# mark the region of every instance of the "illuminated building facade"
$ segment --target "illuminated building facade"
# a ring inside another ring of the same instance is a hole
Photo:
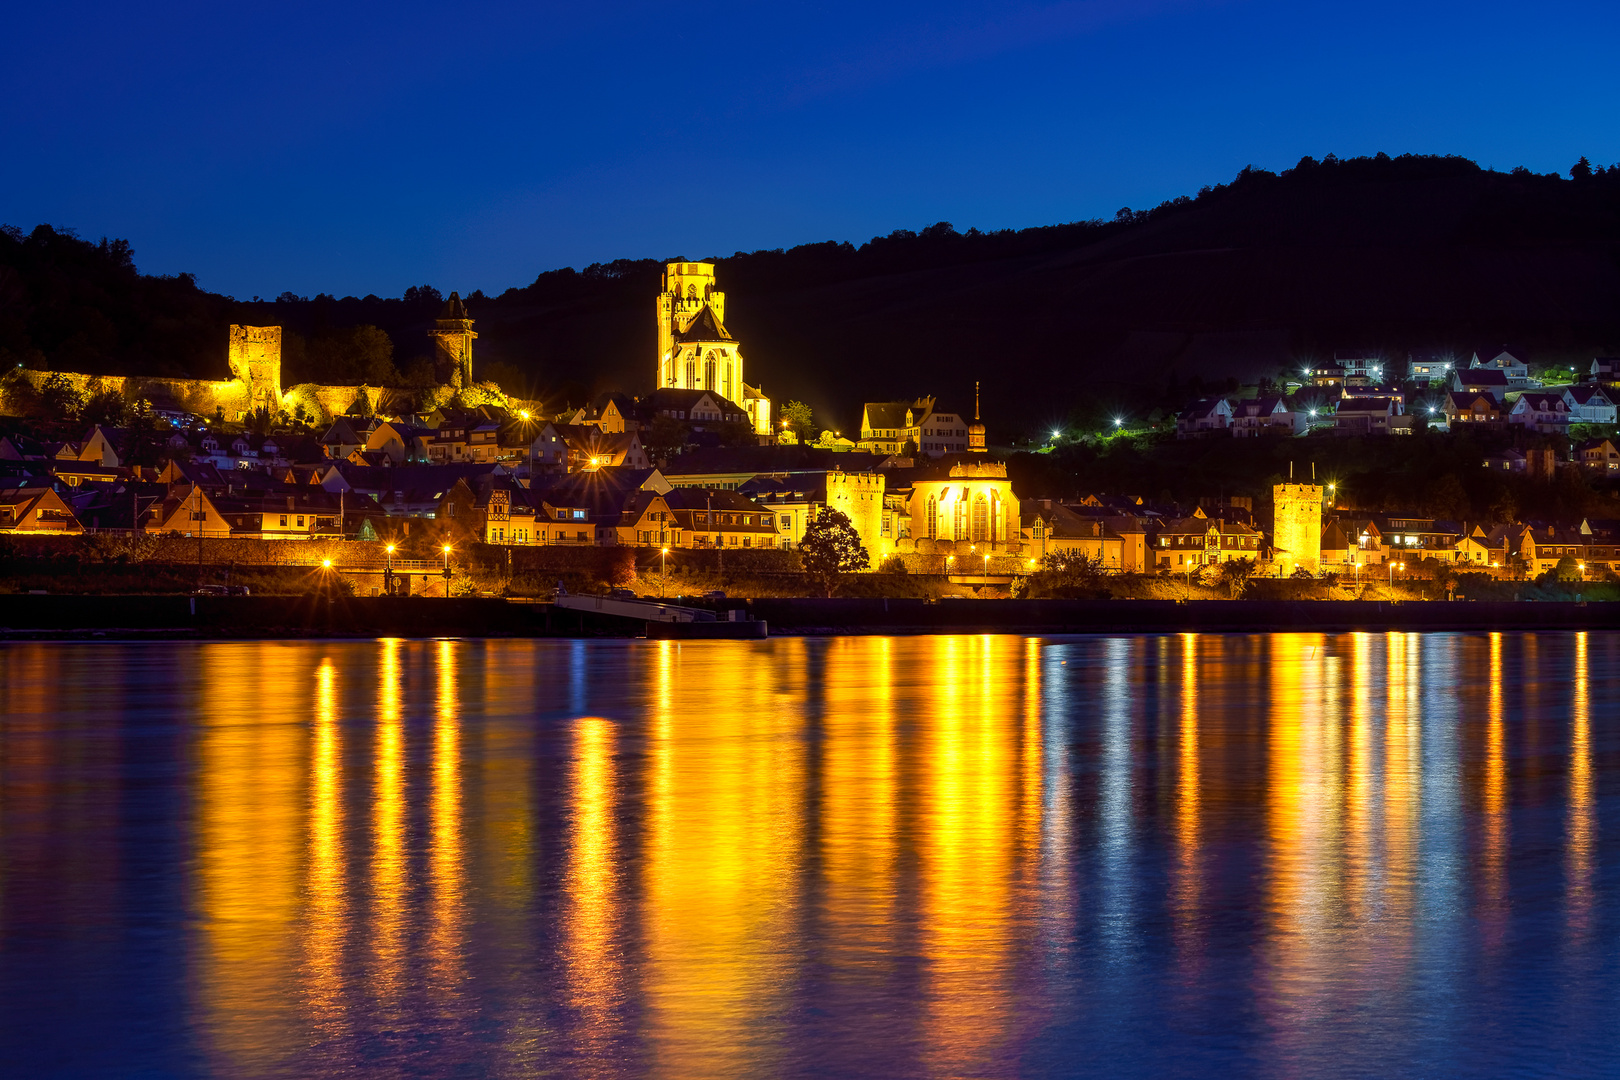
[[[909,506],[909,535],[920,543],[925,539],[937,544],[944,542],[971,544],[980,552],[1002,552],[1022,546],[1018,504],[1003,462],[973,461],[953,464],[945,475],[914,480]]]
[[[744,383],[744,363],[740,344],[725,328],[725,293],[716,288],[714,264],[681,262],[667,264],[663,288],[656,301],[658,339],[657,389],[671,388],[709,391],[743,408],[756,435],[772,435],[771,401],[760,390]]]
[[[1297,568],[1304,568],[1313,575],[1319,573],[1321,557],[1323,487],[1315,484],[1284,482],[1274,486],[1273,560],[1281,576],[1290,576]]]

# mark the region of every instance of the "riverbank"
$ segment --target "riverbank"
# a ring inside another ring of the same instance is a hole
[[[1024,634],[1313,631],[1620,629],[1620,604],[1522,601],[1339,601],[927,600],[834,598],[710,601],[713,609],[744,608],[752,618],[767,620],[772,636],[969,633]],[[641,637],[646,625],[634,620],[556,609],[551,604],[487,598],[408,598],[335,596],[241,597],[30,595],[0,595],[0,640],[43,638],[154,638],[463,637]]]

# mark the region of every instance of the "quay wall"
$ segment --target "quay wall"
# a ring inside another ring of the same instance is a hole
[[[705,605],[720,610],[737,607],[768,621],[773,635],[972,633],[1061,634],[1090,633],[1432,631],[1591,630],[1620,629],[1620,604],[1561,602],[1317,602],[1002,601],[836,600],[718,601]],[[0,637],[161,636],[208,637],[359,636],[642,636],[646,627],[639,622],[553,610],[549,603],[509,601],[497,598],[357,597],[316,592],[298,596],[212,597],[0,594]]]

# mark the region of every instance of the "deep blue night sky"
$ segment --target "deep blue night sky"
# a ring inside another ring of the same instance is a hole
[[[40,221],[130,239],[144,272],[194,271],[204,287],[244,297],[282,292],[396,295],[410,283],[496,292],[547,269],[621,257],[698,257],[828,239],[854,239],[945,219],[963,228],[1017,227],[1109,215],[1230,179],[1245,163],[1281,170],[1304,154],[1459,153],[1492,167],[1563,171],[1582,153],[1603,165],[1620,157],[1620,84],[1612,67],[1620,10],[1615,3],[1291,3],[1274,0],[1081,0],[1065,3],[704,3],[437,6],[403,2],[364,12],[333,3],[12,6],[0,79],[0,221],[27,229]]]

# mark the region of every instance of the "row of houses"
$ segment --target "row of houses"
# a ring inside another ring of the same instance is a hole
[[[1464,350],[1430,350],[1409,352],[1404,368],[1406,381],[1426,385],[1447,384],[1454,390],[1467,389],[1466,383],[1488,378],[1487,372],[1499,373],[1503,385],[1511,389],[1539,388],[1542,384],[1530,374],[1530,353],[1520,346],[1487,344]],[[1393,381],[1399,377],[1399,366],[1374,353],[1345,351],[1336,353],[1332,361],[1320,363],[1302,372],[1302,380],[1309,385],[1337,388],[1357,388]],[[1596,357],[1588,364],[1588,374],[1595,380],[1606,383],[1620,382],[1620,358]]]
[[[1378,396],[1350,396],[1347,389],[1336,402],[1293,406],[1279,394],[1235,401],[1220,397],[1198,399],[1177,416],[1177,438],[1196,438],[1217,435],[1240,437],[1300,435],[1315,426],[1330,426],[1336,433],[1348,435],[1411,434],[1416,417],[1407,413],[1405,394],[1396,388],[1380,387]],[[1540,391],[1523,391],[1510,400],[1493,392],[1503,386],[1448,391],[1438,403],[1426,403],[1420,408],[1426,423],[1473,428],[1520,429],[1541,434],[1567,434],[1572,424],[1613,425],[1618,421],[1615,396],[1601,385],[1585,384]]]

